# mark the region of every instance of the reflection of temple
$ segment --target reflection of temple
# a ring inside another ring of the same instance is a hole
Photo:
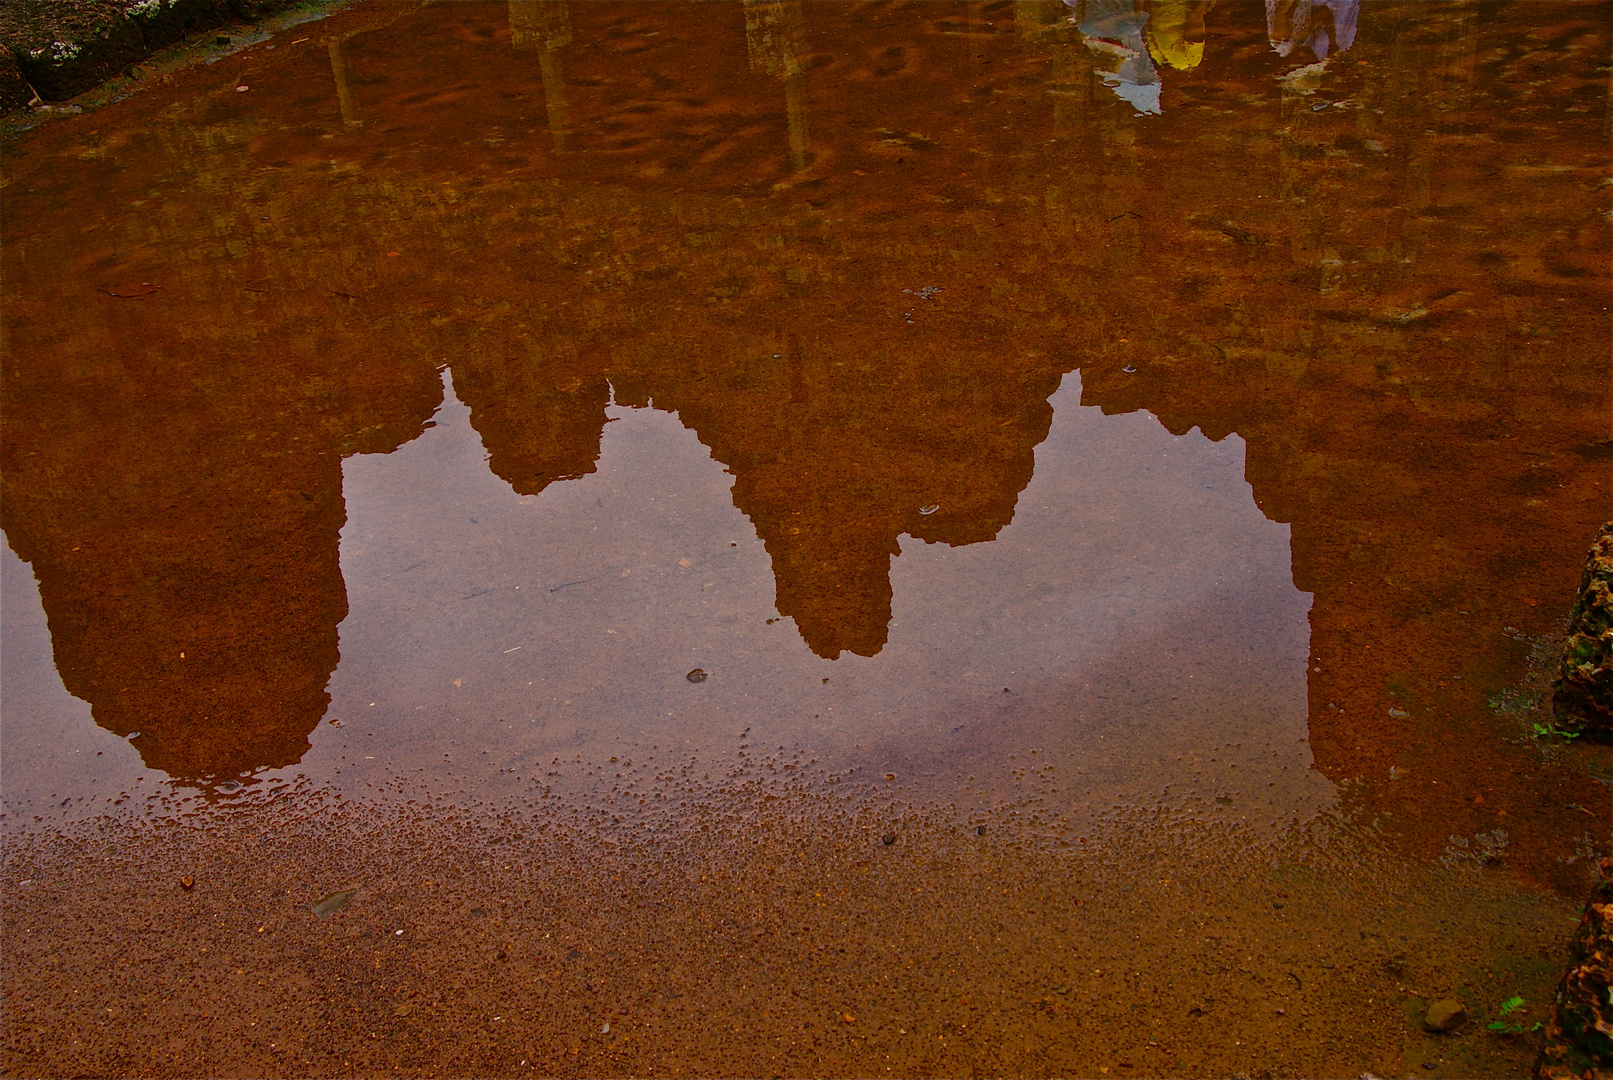
[[[815,329],[813,312],[787,312],[783,320],[814,335],[806,345],[795,333],[750,336],[723,326],[733,345],[717,354],[668,341],[652,354],[679,361],[634,374],[657,407],[672,408],[735,475],[734,502],[750,517],[773,560],[779,612],[793,617],[812,650],[831,659],[844,650],[870,657],[884,646],[891,609],[890,562],[901,534],[957,545],[989,540],[1012,519],[1017,494],[1031,480],[1034,447],[1047,435],[1053,413],[1047,402],[1063,373],[1044,356],[1002,357],[932,328],[918,337],[905,321],[864,310]]]
[[[1080,365],[1088,401],[1248,441],[1248,479],[1268,515],[1293,524],[1296,585],[1314,593],[1311,734],[1318,767],[1422,851],[1497,827],[1559,851],[1566,803],[1602,805],[1510,737],[1484,700],[1516,668],[1496,625],[1532,626],[1516,598],[1566,595],[1594,521],[1602,512],[1606,317],[1582,298],[1607,280],[1605,235],[1579,228],[1587,196],[1574,118],[1539,103],[1479,116],[1475,35],[1511,33],[1505,21],[1378,7],[1329,83],[1284,82],[1261,6],[1210,7],[1196,64],[1202,5],[1175,5],[1145,39],[1174,105],[1145,129],[1102,89],[1102,73],[1048,5],[933,7],[873,25],[848,7],[572,5],[562,27],[548,6],[432,7],[365,34],[360,11],[337,17],[351,129],[328,100],[248,95],[206,105],[194,143],[155,137],[55,161],[51,172],[111,205],[132,204],[152,176],[183,182],[188,201],[80,234],[73,205],[21,175],[7,191],[4,528],[39,576],[63,677],[114,731],[138,727],[150,762],[186,775],[294,761],[319,713],[344,603],[336,559],[340,454],[397,446],[430,414],[445,359],[499,476],[524,493],[593,470],[608,399],[674,410],[735,476],[734,495],[772,554],[779,604],[819,655],[875,654],[885,642],[898,537],[959,544],[991,539],[1014,515],[1062,373]],[[1558,172],[1482,172],[1459,134],[1479,122],[1502,133],[1531,117],[1565,132],[1529,152],[1567,154]],[[96,281],[151,280],[163,291],[130,300],[97,295],[75,323],[50,319],[87,267]],[[799,173],[808,119],[777,35],[812,32],[812,169]],[[1498,197],[1538,215],[1528,250],[1485,225]],[[1564,65],[1551,101],[1580,100],[1600,76]],[[1553,801],[1534,805],[1496,776],[1526,769]],[[1503,509],[1522,499],[1538,515],[1502,529]],[[316,146],[287,116],[342,136]],[[532,69],[564,44],[567,68]],[[453,85],[452,121],[431,91]]]
[[[341,328],[340,300],[277,280],[252,287],[135,259],[96,270],[109,284],[158,278],[164,290],[136,299],[89,293],[71,329],[9,320],[9,351],[28,362],[7,367],[4,478],[5,533],[15,552],[33,564],[66,689],[91,703],[97,723],[134,741],[146,764],[184,778],[228,775],[298,761],[329,700],[324,687],[337,662],[337,626],[347,611],[337,554],[343,511],[340,459],[344,452],[389,450],[417,432],[441,393],[430,363],[328,365],[328,357],[361,351],[363,343]],[[30,260],[27,284],[9,278],[17,292],[61,296],[82,293],[83,270],[38,256],[43,231],[11,228],[7,254]]]

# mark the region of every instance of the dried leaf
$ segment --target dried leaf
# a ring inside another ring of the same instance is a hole
[[[122,298],[133,298],[145,296],[162,288],[162,286],[148,282],[128,282],[119,284],[107,284],[102,286],[102,291],[112,296]]]
[[[330,893],[314,904],[312,910],[316,917],[323,919],[329,916],[349,903],[357,892],[355,888]]]

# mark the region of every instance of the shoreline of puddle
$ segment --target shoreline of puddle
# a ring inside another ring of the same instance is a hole
[[[220,809],[155,819],[94,820],[11,833],[1,863],[8,956],[10,1071],[183,1074],[755,1075],[961,1074],[976,1070],[1058,1075],[1521,1074],[1533,1061],[1529,1040],[1501,1040],[1483,1029],[1494,1000],[1547,1001],[1576,912],[1566,900],[1524,889],[1480,862],[1427,866],[1393,855],[1330,814],[1277,830],[1140,807],[1088,824],[1086,842],[1066,845],[1010,812],[960,821],[945,808],[900,806],[871,792],[797,786],[781,791],[711,787],[668,828],[587,822],[562,800],[437,805],[287,798],[244,815]],[[1468,1001],[1476,1020],[1453,1036],[1421,1031],[1422,1008],[1453,993]],[[324,919],[313,912],[321,897],[351,888],[352,901]]]

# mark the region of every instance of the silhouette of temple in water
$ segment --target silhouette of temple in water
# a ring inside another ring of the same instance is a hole
[[[1545,519],[1502,530],[1493,500],[1604,467],[1594,446],[1526,462],[1503,440],[1549,415],[1562,431],[1599,430],[1603,361],[1573,344],[1606,340],[1606,317],[1588,302],[1536,313],[1536,294],[1601,286],[1607,245],[1564,227],[1544,252],[1437,227],[1443,215],[1491,213],[1467,196],[1484,179],[1440,134],[1506,122],[1475,89],[1479,39],[1510,32],[1477,12],[1338,5],[1278,5],[1280,26],[1259,5],[1128,4],[1133,23],[1099,25],[1100,4],[1028,3],[931,7],[875,25],[848,8],[769,3],[679,8],[675,34],[651,5],[434,7],[331,43],[324,77],[200,103],[182,130],[128,101],[123,122],[155,131],[58,168],[77,181],[70,198],[19,176],[7,196],[4,530],[38,578],[62,681],[152,766],[180,777],[210,778],[296,762],[324,711],[346,600],[338,559],[344,455],[389,452],[418,434],[441,399],[437,365],[447,363],[496,474],[523,495],[594,470],[609,402],[674,411],[735,477],[733,495],[771,555],[779,608],[819,656],[879,653],[891,618],[890,564],[902,535],[955,546],[992,540],[1012,519],[1064,373],[1081,368],[1086,403],[1155,413],[1170,430],[1242,435],[1256,501],[1272,519],[1292,523],[1295,584],[1312,593],[1311,740],[1318,768],[1335,781],[1382,775],[1453,733],[1392,725],[1379,698],[1433,638],[1455,653],[1498,654],[1429,606],[1469,585],[1478,567],[1533,595],[1556,570],[1519,556],[1584,523]],[[1138,125],[1103,33],[1152,65],[1159,129]],[[1422,844],[1494,824],[1489,811],[1450,801]],[[1354,44],[1347,56],[1395,54],[1395,64],[1337,66],[1329,97],[1312,62]],[[1538,110],[1585,98],[1595,74],[1562,70]],[[127,208],[156,190],[174,192],[81,233],[82,200]],[[1447,795],[1409,783],[1360,796],[1386,808]],[[1575,381],[1539,362],[1541,344],[1598,378]],[[84,284],[160,283],[140,298],[88,292]],[[1569,175],[1551,194],[1564,208],[1586,199]],[[1508,819],[1512,829],[1552,828],[1537,808]],[[1473,768],[1508,767],[1498,738]]]

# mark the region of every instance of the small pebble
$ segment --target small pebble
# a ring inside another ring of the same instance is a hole
[[[708,673],[700,668],[695,668],[686,673],[686,679],[692,683],[699,683],[705,681],[708,677]]]
[[[884,844],[888,846],[896,844],[897,839],[896,833],[886,833],[882,839]]]
[[[194,888],[195,882],[191,876],[181,876],[180,882],[182,889],[189,891]]]
[[[1429,1006],[1422,1023],[1424,1030],[1433,1033],[1442,1033],[1456,1030],[1465,1024],[1468,1018],[1464,1005],[1457,999],[1449,998],[1436,1001]]]

